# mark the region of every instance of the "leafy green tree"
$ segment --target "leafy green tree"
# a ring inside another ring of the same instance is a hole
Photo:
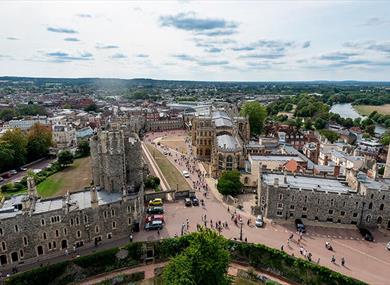
[[[218,181],[217,188],[219,192],[223,195],[230,195],[235,196],[239,193],[243,186],[240,180],[240,172],[239,172],[235,170],[233,171],[224,171]]]
[[[311,119],[306,119],[304,123],[304,126],[305,130],[312,130],[313,128],[313,123]]]
[[[390,131],[386,131],[382,136],[380,142],[384,145],[386,146],[389,145],[390,141]]]
[[[160,179],[158,177],[150,175],[151,176],[148,176],[145,182],[145,187],[148,188],[156,189],[160,184]]]
[[[317,118],[314,123],[314,125],[317,130],[324,129],[327,123],[324,119],[320,118]]]
[[[26,163],[27,157],[27,143],[28,143],[26,135],[19,129],[11,129],[7,131],[6,132],[2,137],[2,141],[8,145],[10,150],[12,150],[13,154],[12,168],[13,167],[15,167],[20,166]]]
[[[61,166],[62,167],[66,167],[68,165],[72,164],[74,160],[74,156],[73,155],[70,151],[66,150],[62,151],[58,154],[58,162]]]
[[[85,111],[88,112],[96,112],[98,109],[97,105],[94,103],[91,104],[84,108]]]
[[[12,168],[13,166],[14,156],[14,152],[7,143],[0,143],[0,172],[3,172]]]
[[[267,110],[263,105],[256,101],[249,101],[244,103],[242,107],[240,112],[242,116],[248,116],[249,118],[250,127],[252,135],[253,134],[260,134],[263,128],[263,124],[265,119],[267,115]]]
[[[203,229],[198,232],[191,234],[190,245],[179,255],[171,260],[168,265],[164,268],[163,275],[163,284],[176,285],[185,285],[189,284],[198,285],[226,285],[231,284],[231,280],[227,275],[230,257],[227,248],[227,241],[219,234],[209,229]]]
[[[77,153],[81,156],[89,156],[90,154],[90,146],[88,140],[80,140],[78,143],[77,149]]]
[[[18,116],[17,111],[16,113],[15,109],[5,109],[1,111],[0,112],[0,120],[7,121],[9,121],[13,119],[13,118]]]
[[[28,160],[31,161],[45,156],[49,153],[49,149],[52,145],[52,132],[50,128],[41,124],[37,123],[30,129],[27,135],[28,141],[27,148],[28,156]]]
[[[323,130],[320,130],[320,134],[325,137],[332,143],[336,141],[339,137],[339,134],[333,131],[325,129],[321,129]]]

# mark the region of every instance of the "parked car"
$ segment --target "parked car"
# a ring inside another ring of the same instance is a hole
[[[12,175],[18,174],[16,173],[18,172],[14,169],[12,170],[11,170],[8,172]]]
[[[192,203],[190,198],[185,198],[185,206],[192,206]]]
[[[262,215],[258,215],[256,218],[255,225],[257,227],[263,227],[264,222],[263,221],[263,217]]]
[[[159,230],[163,228],[163,224],[162,221],[157,221],[158,220],[154,221],[151,222],[147,223],[146,223],[144,227],[146,231],[153,230]]]
[[[367,229],[362,227],[358,227],[358,229],[363,238],[367,241],[373,241],[374,239],[374,238],[371,232]]]
[[[190,176],[188,172],[189,171],[184,170],[182,173],[185,178],[189,178]]]
[[[151,215],[147,216],[145,222],[148,223],[156,220],[161,221],[164,223],[164,215],[160,214],[153,214],[155,215]]]
[[[20,166],[19,171],[27,171],[27,168],[23,167],[21,167]]]
[[[10,176],[12,175],[8,172],[5,173],[1,176],[5,179],[12,177]]]
[[[149,201],[149,206],[162,206],[163,204],[163,202],[161,198],[156,198],[154,199]]]
[[[0,182],[4,181],[4,178],[2,177],[0,177]]]
[[[389,250],[390,250],[390,240],[386,245],[386,249]]]
[[[150,214],[162,214],[164,213],[164,209],[161,207],[151,207],[147,209],[147,213]]]
[[[196,196],[194,196],[190,198],[193,206],[199,206],[199,201]]]
[[[298,218],[299,219],[295,219],[295,222],[296,230],[299,232],[305,233],[306,231],[305,226],[302,220]]]

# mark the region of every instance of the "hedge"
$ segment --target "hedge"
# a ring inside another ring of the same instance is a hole
[[[172,238],[151,242],[132,242],[121,248],[115,248],[99,252],[72,260],[25,272],[19,273],[10,277],[6,280],[5,284],[10,285],[17,285],[66,284],[84,279],[88,277],[117,269],[136,265],[141,262],[147,245],[153,246],[156,260],[165,260],[180,254],[190,243],[193,235],[187,235],[177,238]],[[227,243],[227,248],[230,252],[232,261],[244,262],[255,268],[267,271],[272,272],[294,282],[305,285],[362,285],[366,283],[341,274],[303,259],[293,257],[282,251],[259,244],[243,243],[229,240]],[[122,259],[118,259],[116,255],[122,249],[127,250],[128,256]]]

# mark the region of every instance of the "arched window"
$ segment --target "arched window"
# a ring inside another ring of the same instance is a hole
[[[372,209],[373,204],[372,203],[371,201],[370,203],[368,209]]]
[[[226,170],[232,170],[233,168],[233,159],[231,155],[229,155],[228,157],[227,155],[226,164]]]
[[[384,204],[381,204],[379,209],[382,211],[384,208]]]
[[[369,214],[366,218],[366,222],[369,223],[371,221],[371,217]]]
[[[244,178],[244,183],[247,184],[248,184],[249,180],[249,178],[247,177]]]
[[[377,224],[381,224],[383,219],[382,218],[380,215],[377,219]]]
[[[375,194],[371,194],[371,199],[373,199],[374,195]]]
[[[218,165],[219,169],[223,169],[224,158],[222,154],[220,154],[218,158]]]

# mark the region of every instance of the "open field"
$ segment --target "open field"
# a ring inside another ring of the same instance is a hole
[[[84,158],[76,159],[72,165],[59,172],[55,173],[37,186],[37,189],[40,196],[45,197],[60,196],[66,193],[67,191],[72,192],[76,191],[81,190],[85,187],[90,185],[92,178],[91,168],[90,163],[90,157],[86,157]]]
[[[187,154],[187,148],[185,142],[185,136],[169,136],[162,138],[160,141],[161,144],[168,147],[172,149],[174,149],[183,154]]]
[[[353,106],[360,115],[368,116],[371,112],[376,111],[381,114],[388,115],[390,115],[390,104],[386,104],[384,105],[377,106],[367,105],[355,105]]]
[[[146,144],[147,147],[154,158],[157,164],[167,181],[169,185],[172,189],[176,189],[178,186],[178,190],[186,190],[190,189],[190,186],[186,180],[183,176],[171,162],[158,150],[152,145],[150,144]]]

